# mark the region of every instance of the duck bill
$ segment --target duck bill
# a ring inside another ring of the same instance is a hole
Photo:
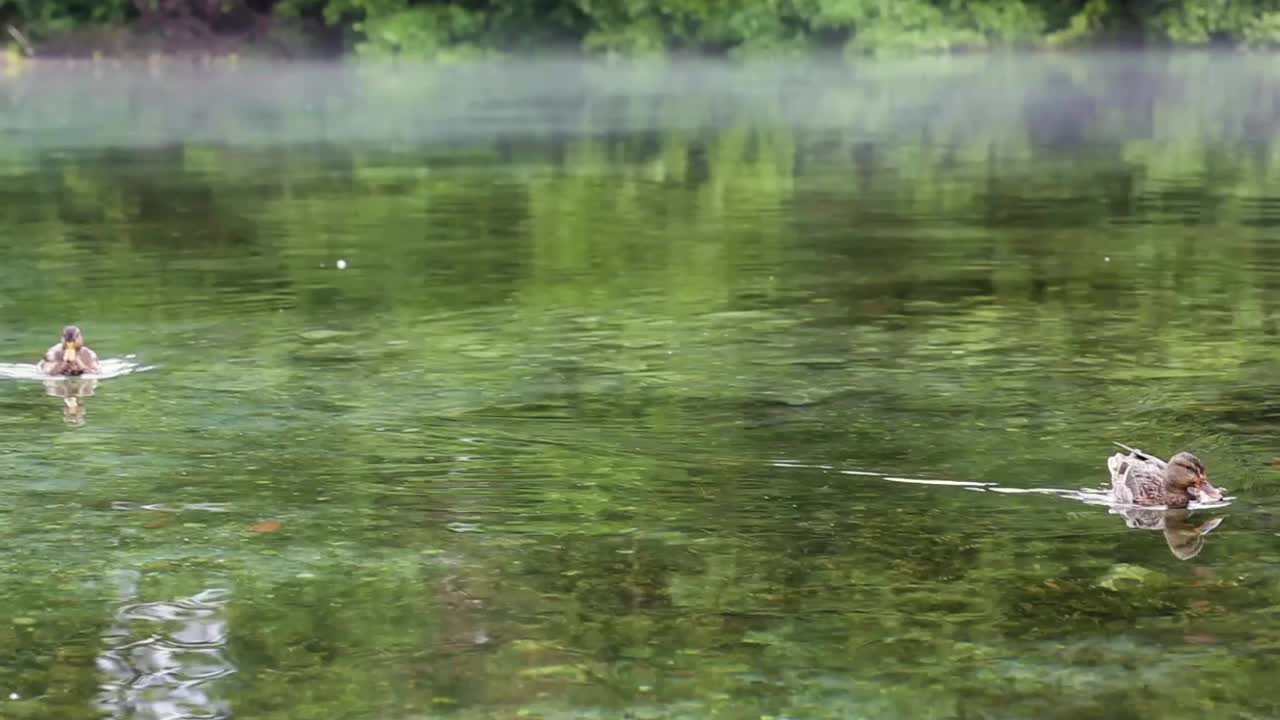
[[[1200,478],[1194,487],[1197,498],[1202,501],[1217,501],[1223,499],[1223,494],[1222,490],[1215,487],[1205,478]]]
[[[73,363],[77,361],[78,357],[78,347],[75,342],[64,343],[64,348],[63,357],[64,361]]]

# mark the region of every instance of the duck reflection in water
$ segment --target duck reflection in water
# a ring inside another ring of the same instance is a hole
[[[1188,560],[1197,556],[1203,548],[1206,536],[1221,524],[1223,517],[1213,517],[1202,523],[1197,524],[1192,522],[1191,513],[1186,509],[1118,509],[1112,511],[1123,515],[1128,527],[1137,529],[1162,530],[1170,552],[1180,560]]]
[[[84,424],[86,409],[85,399],[95,394],[98,381],[94,379],[76,378],[69,378],[62,380],[45,380],[44,385],[48,396],[62,398],[64,421],[68,424],[77,426]]]

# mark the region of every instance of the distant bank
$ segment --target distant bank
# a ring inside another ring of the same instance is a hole
[[[835,49],[855,56],[1075,47],[1219,47],[1265,49],[1280,45],[1280,6],[1272,0],[1170,0],[1132,3],[1113,0],[758,0],[260,0],[13,0],[0,4],[0,24],[11,53],[29,57],[118,57],[181,54],[197,56],[250,56],[276,58],[332,58],[351,54],[433,60],[466,59],[501,53],[549,50],[630,56],[672,53],[721,56],[796,55]]]

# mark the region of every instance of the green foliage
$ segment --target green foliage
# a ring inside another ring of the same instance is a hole
[[[122,23],[129,17],[132,5],[130,0],[0,0],[0,21],[13,25],[36,41],[49,35],[73,30],[86,25]]]
[[[1273,48],[1280,45],[1280,11],[1268,11],[1252,17],[1241,31],[1241,37],[1244,44],[1254,48]]]
[[[802,26],[790,0],[750,0],[746,2],[734,2],[730,0],[573,0],[574,6],[591,28],[584,39],[584,48],[612,52],[639,53],[660,52],[668,48],[724,51],[739,48],[779,48],[793,44],[801,35]]]
[[[888,2],[880,0],[811,0],[812,20],[815,29],[838,32],[850,38],[846,47],[853,53],[895,54],[979,48],[994,45],[1030,44],[1038,38],[1046,24],[1044,12],[1035,5],[1004,0],[956,0],[946,3],[912,0],[905,2]]]
[[[483,49],[496,51],[574,48],[590,53],[645,55],[671,51],[744,55],[844,46],[851,54],[907,54],[987,48],[1074,45],[1100,40],[1154,41],[1194,46],[1217,44],[1264,48],[1280,43],[1280,0],[1144,0],[1130,4],[1116,0],[270,0],[265,5],[244,0],[225,0],[220,16],[245,18],[266,8],[277,16],[321,22],[345,32],[350,48],[372,57],[442,58],[471,56]],[[89,24],[125,24],[134,16],[130,0],[0,0],[0,16],[40,37]]]
[[[1024,2],[1013,3],[996,0],[976,0],[959,3],[959,13],[969,21],[977,32],[1002,43],[1028,43],[1039,37],[1046,29],[1046,20],[1043,8]]]
[[[1276,26],[1275,13],[1280,10],[1280,3],[1275,0],[1185,0],[1181,2],[1167,2],[1153,15],[1151,27],[1175,43],[1182,45],[1236,44],[1263,45],[1280,41]]]
[[[429,58],[437,58],[447,54],[467,54],[472,40],[483,26],[484,17],[452,5],[432,7],[404,7],[392,12],[370,16],[354,24],[353,29],[362,34],[364,39],[356,45],[356,51],[369,55],[388,55]]]
[[[1067,46],[1084,42],[1097,35],[1107,27],[1109,19],[1112,13],[1110,4],[1111,0],[1087,0],[1083,7],[1069,17],[1065,27],[1049,33],[1044,39],[1048,46]]]

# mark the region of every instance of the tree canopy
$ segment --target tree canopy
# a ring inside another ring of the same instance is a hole
[[[10,36],[30,37],[38,48],[42,41],[91,53],[100,40],[85,41],[84,31],[110,29],[199,46],[212,39],[256,41],[268,36],[276,48],[444,59],[505,51],[552,49],[632,55],[671,52],[730,54],[798,53],[818,49],[840,49],[851,54],[885,54],[1101,44],[1266,47],[1280,42],[1280,0],[856,0],[0,0],[0,19],[10,27]],[[130,47],[116,36],[115,48]]]

